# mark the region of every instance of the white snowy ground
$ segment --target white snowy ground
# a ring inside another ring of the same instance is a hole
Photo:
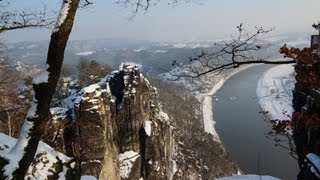
[[[256,91],[258,99],[259,97],[259,102],[261,106],[264,111],[268,111],[268,115],[273,119],[277,119],[281,120],[288,119],[287,115],[291,115],[293,110],[292,105],[292,91],[294,87],[295,82],[294,75],[294,69],[293,65],[281,65],[271,68],[264,73],[258,82],[257,90]]]
[[[258,83],[257,90],[257,95],[259,99],[259,102],[263,110],[269,112],[268,115],[273,119],[280,119],[278,120],[288,119],[287,115],[291,115],[293,111],[292,104],[292,91],[294,87],[295,82],[294,75],[294,69],[292,65],[280,65],[270,69],[265,72],[261,78]],[[315,168],[320,169],[320,158],[317,154],[309,153],[306,158],[311,162],[310,166],[311,172],[313,172],[316,176],[320,178],[320,175],[316,172]]]
[[[57,151],[56,151],[48,145],[41,141],[38,146],[37,153],[38,158],[35,164],[32,164],[29,168],[26,176],[25,179],[38,180],[42,180],[46,179],[55,172],[56,172],[54,164],[58,162],[58,159],[64,163],[68,163],[71,159],[63,154]],[[13,138],[2,133],[0,133],[0,154],[2,155],[9,152],[16,143],[17,139]],[[58,180],[65,180],[65,177],[67,169],[66,166],[63,166],[63,171],[59,173],[59,177]],[[88,176],[84,175],[81,178],[81,180],[96,180],[96,178],[92,176]],[[16,154],[12,154],[13,157]],[[73,164],[75,163],[70,163]]]

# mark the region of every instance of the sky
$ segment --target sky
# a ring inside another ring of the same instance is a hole
[[[187,0],[178,0],[178,4],[174,6],[168,5],[173,1],[169,0],[161,0],[154,6],[150,7],[148,11],[138,13],[133,20],[129,20],[132,14],[132,8],[123,6],[115,3],[115,0],[92,0],[94,4],[92,6],[79,10],[77,14],[75,24],[70,39],[73,40],[96,39],[115,39],[119,38],[124,39],[155,41],[182,41],[205,40],[211,40],[228,37],[236,32],[236,26],[243,22],[248,29],[252,29],[256,26],[261,26],[267,28],[275,28],[272,34],[280,34],[300,32],[304,32],[316,35],[316,31],[311,26],[312,23],[316,23],[320,18],[320,0],[217,0]],[[29,29],[27,30],[18,30],[1,34],[0,38],[8,42],[12,42],[36,40],[49,40],[51,29]],[[48,9],[58,11],[60,6],[61,0],[37,0],[19,1],[12,1],[11,8],[16,10],[30,8],[41,8],[43,4],[46,4]]]

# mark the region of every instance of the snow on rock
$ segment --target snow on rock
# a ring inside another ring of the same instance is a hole
[[[139,63],[127,61],[126,63],[125,61],[125,65],[132,66],[130,67],[135,67],[135,70],[141,69],[143,67],[142,63]]]
[[[216,180],[280,180],[280,179],[270,176],[254,175],[236,175],[232,176],[219,178]]]
[[[49,72],[47,71],[41,71],[39,74],[34,77],[32,83],[34,84],[47,83],[49,78]]]
[[[54,164],[58,162],[58,158],[64,164],[70,161],[71,159],[63,154],[56,151],[46,144],[40,141],[36,154],[36,160],[29,168],[25,179],[45,179],[49,176],[56,172]],[[13,138],[2,133],[0,133],[0,154],[10,162],[5,168],[5,175],[9,176],[19,165],[14,163],[21,159],[20,152],[25,149],[12,150],[17,147],[11,148],[16,144],[17,140]],[[63,178],[66,174],[60,174],[66,171],[63,171],[58,175]]]
[[[122,63],[119,68],[119,69],[123,70],[124,74],[124,81],[125,89],[124,93],[125,97],[134,97],[136,93],[136,87],[138,86],[138,82],[140,82],[140,77],[139,68],[137,64],[133,63],[134,64],[126,63]]]
[[[53,120],[61,119],[65,119],[67,116],[68,109],[67,108],[57,107],[52,107],[54,108],[50,108],[50,110]]]
[[[4,168],[4,174],[10,178],[12,173],[19,167],[19,162],[22,158],[25,152],[24,151],[25,148],[28,144],[30,137],[29,135],[30,131],[33,127],[33,122],[32,122],[25,120],[20,132],[18,142],[16,143],[15,144],[16,140],[13,144],[8,145],[10,146],[8,147],[12,147],[6,154],[2,154],[0,150],[0,154],[0,155],[10,162]],[[5,141],[0,141],[0,143],[7,142]],[[7,136],[1,133],[0,132],[0,136],[2,135]],[[13,146],[14,144],[16,145],[14,147]],[[10,140],[11,142],[14,140]]]
[[[37,101],[33,96],[33,101],[27,113],[27,116],[25,117],[29,118],[33,118],[37,117],[37,114],[36,114],[38,103],[37,105]]]
[[[150,136],[151,136],[152,125],[151,127],[152,122],[147,120],[147,121],[144,122],[144,129],[147,135]]]
[[[320,171],[320,157],[317,155],[313,153],[308,153],[306,157],[312,164],[310,167],[311,172],[315,174],[318,178],[320,178],[320,174],[317,173],[317,170]]]
[[[60,10],[57,21],[56,20],[56,24],[53,30],[53,33],[57,32],[62,24],[63,24],[67,16],[69,8],[70,8],[71,0],[65,0],[61,2],[63,2],[63,3],[60,9]]]
[[[99,106],[98,104],[101,94],[106,91],[109,90],[109,85],[104,82],[104,84],[106,87],[105,89],[100,87],[102,87],[101,81],[100,83],[94,84],[93,84],[82,89],[77,95],[74,101],[69,102],[69,106],[73,104],[76,106],[80,106],[79,105],[82,100],[89,100],[88,102],[92,104],[93,105],[86,109],[84,110],[86,111],[97,111],[99,110]]]
[[[67,98],[63,99],[63,107],[68,109],[72,109],[74,106],[75,102],[77,99],[77,91],[76,91],[72,93],[70,93],[70,94]]]
[[[120,172],[120,177],[123,178],[128,178],[130,174],[131,170],[131,169],[133,166],[133,164],[139,156],[139,154],[138,153],[131,150],[123,153],[119,154]]]
[[[292,91],[294,87],[295,82],[294,75],[294,67],[291,65],[279,65],[268,70],[264,73],[258,82],[257,88],[256,92],[259,99],[259,103],[264,111],[268,111],[269,116],[273,119],[283,120],[288,119],[288,115],[292,115],[291,114],[293,110],[292,105]]]
[[[169,120],[169,118],[167,114],[161,110],[158,115],[158,117],[161,121],[165,121],[168,122]]]
[[[12,148],[16,142],[16,139],[13,138],[2,133],[0,133],[0,150],[1,154],[4,153],[8,153]]]
[[[85,93],[92,93],[98,89],[100,89],[100,85],[98,84],[93,84],[91,85],[86,87],[81,90]]]
[[[63,170],[59,173],[59,177],[58,180],[65,180],[66,178],[65,177],[67,173],[67,170],[69,170],[65,167],[63,167]],[[72,168],[74,168],[73,166]]]
[[[74,114],[73,109],[75,106],[78,107],[81,101],[86,100],[90,100],[87,102],[90,102],[93,106],[85,110],[90,111],[95,111],[99,109],[98,104],[97,104],[102,93],[106,93],[111,94],[110,88],[108,83],[110,79],[114,77],[114,75],[119,72],[118,71],[114,71],[111,75],[108,75],[101,79],[99,83],[93,84],[89,86],[85,87],[78,92],[72,94],[63,100],[64,104],[64,107],[68,109],[72,112],[72,117]],[[111,101],[115,103],[115,98],[111,96]]]
[[[177,164],[175,160],[171,159],[172,165],[172,175],[174,175],[178,170]]]

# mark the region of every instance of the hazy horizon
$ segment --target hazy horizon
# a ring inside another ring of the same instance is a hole
[[[93,6],[84,9],[80,9],[77,15],[74,27],[69,40],[111,39],[122,39],[165,42],[201,40],[211,40],[230,37],[230,35],[236,33],[236,27],[239,23],[243,23],[249,30],[253,30],[255,26],[261,26],[267,28],[276,28],[270,35],[279,35],[287,33],[297,33],[316,34],[316,31],[312,29],[311,24],[320,20],[320,15],[317,8],[320,7],[320,1],[316,0],[311,0],[307,2],[300,0],[283,0],[279,2],[276,0],[263,1],[245,0],[234,2],[231,0],[220,1],[214,0],[197,0],[196,2],[180,3],[174,7],[168,5],[169,1],[161,1],[155,6],[150,7],[147,13],[139,12],[132,22],[127,19],[131,16],[131,8],[126,8],[109,1],[93,1]],[[49,40],[51,29],[28,29],[2,33],[0,38],[7,42],[11,42]],[[39,8],[41,3],[47,5],[50,10],[58,10],[60,5],[60,1],[38,0],[30,0],[27,2],[12,2],[12,9]]]

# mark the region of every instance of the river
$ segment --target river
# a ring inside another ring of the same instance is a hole
[[[231,77],[215,95],[218,100],[213,103],[214,118],[216,122],[216,129],[223,143],[236,161],[237,161],[241,169],[247,174],[252,174],[271,175],[283,179],[296,179],[298,171],[297,161],[289,155],[289,151],[283,148],[274,146],[272,142],[265,137],[265,135],[271,128],[270,124],[266,123],[263,115],[259,114],[261,110],[256,93],[257,83],[264,71],[273,66],[259,65],[247,69]]]

